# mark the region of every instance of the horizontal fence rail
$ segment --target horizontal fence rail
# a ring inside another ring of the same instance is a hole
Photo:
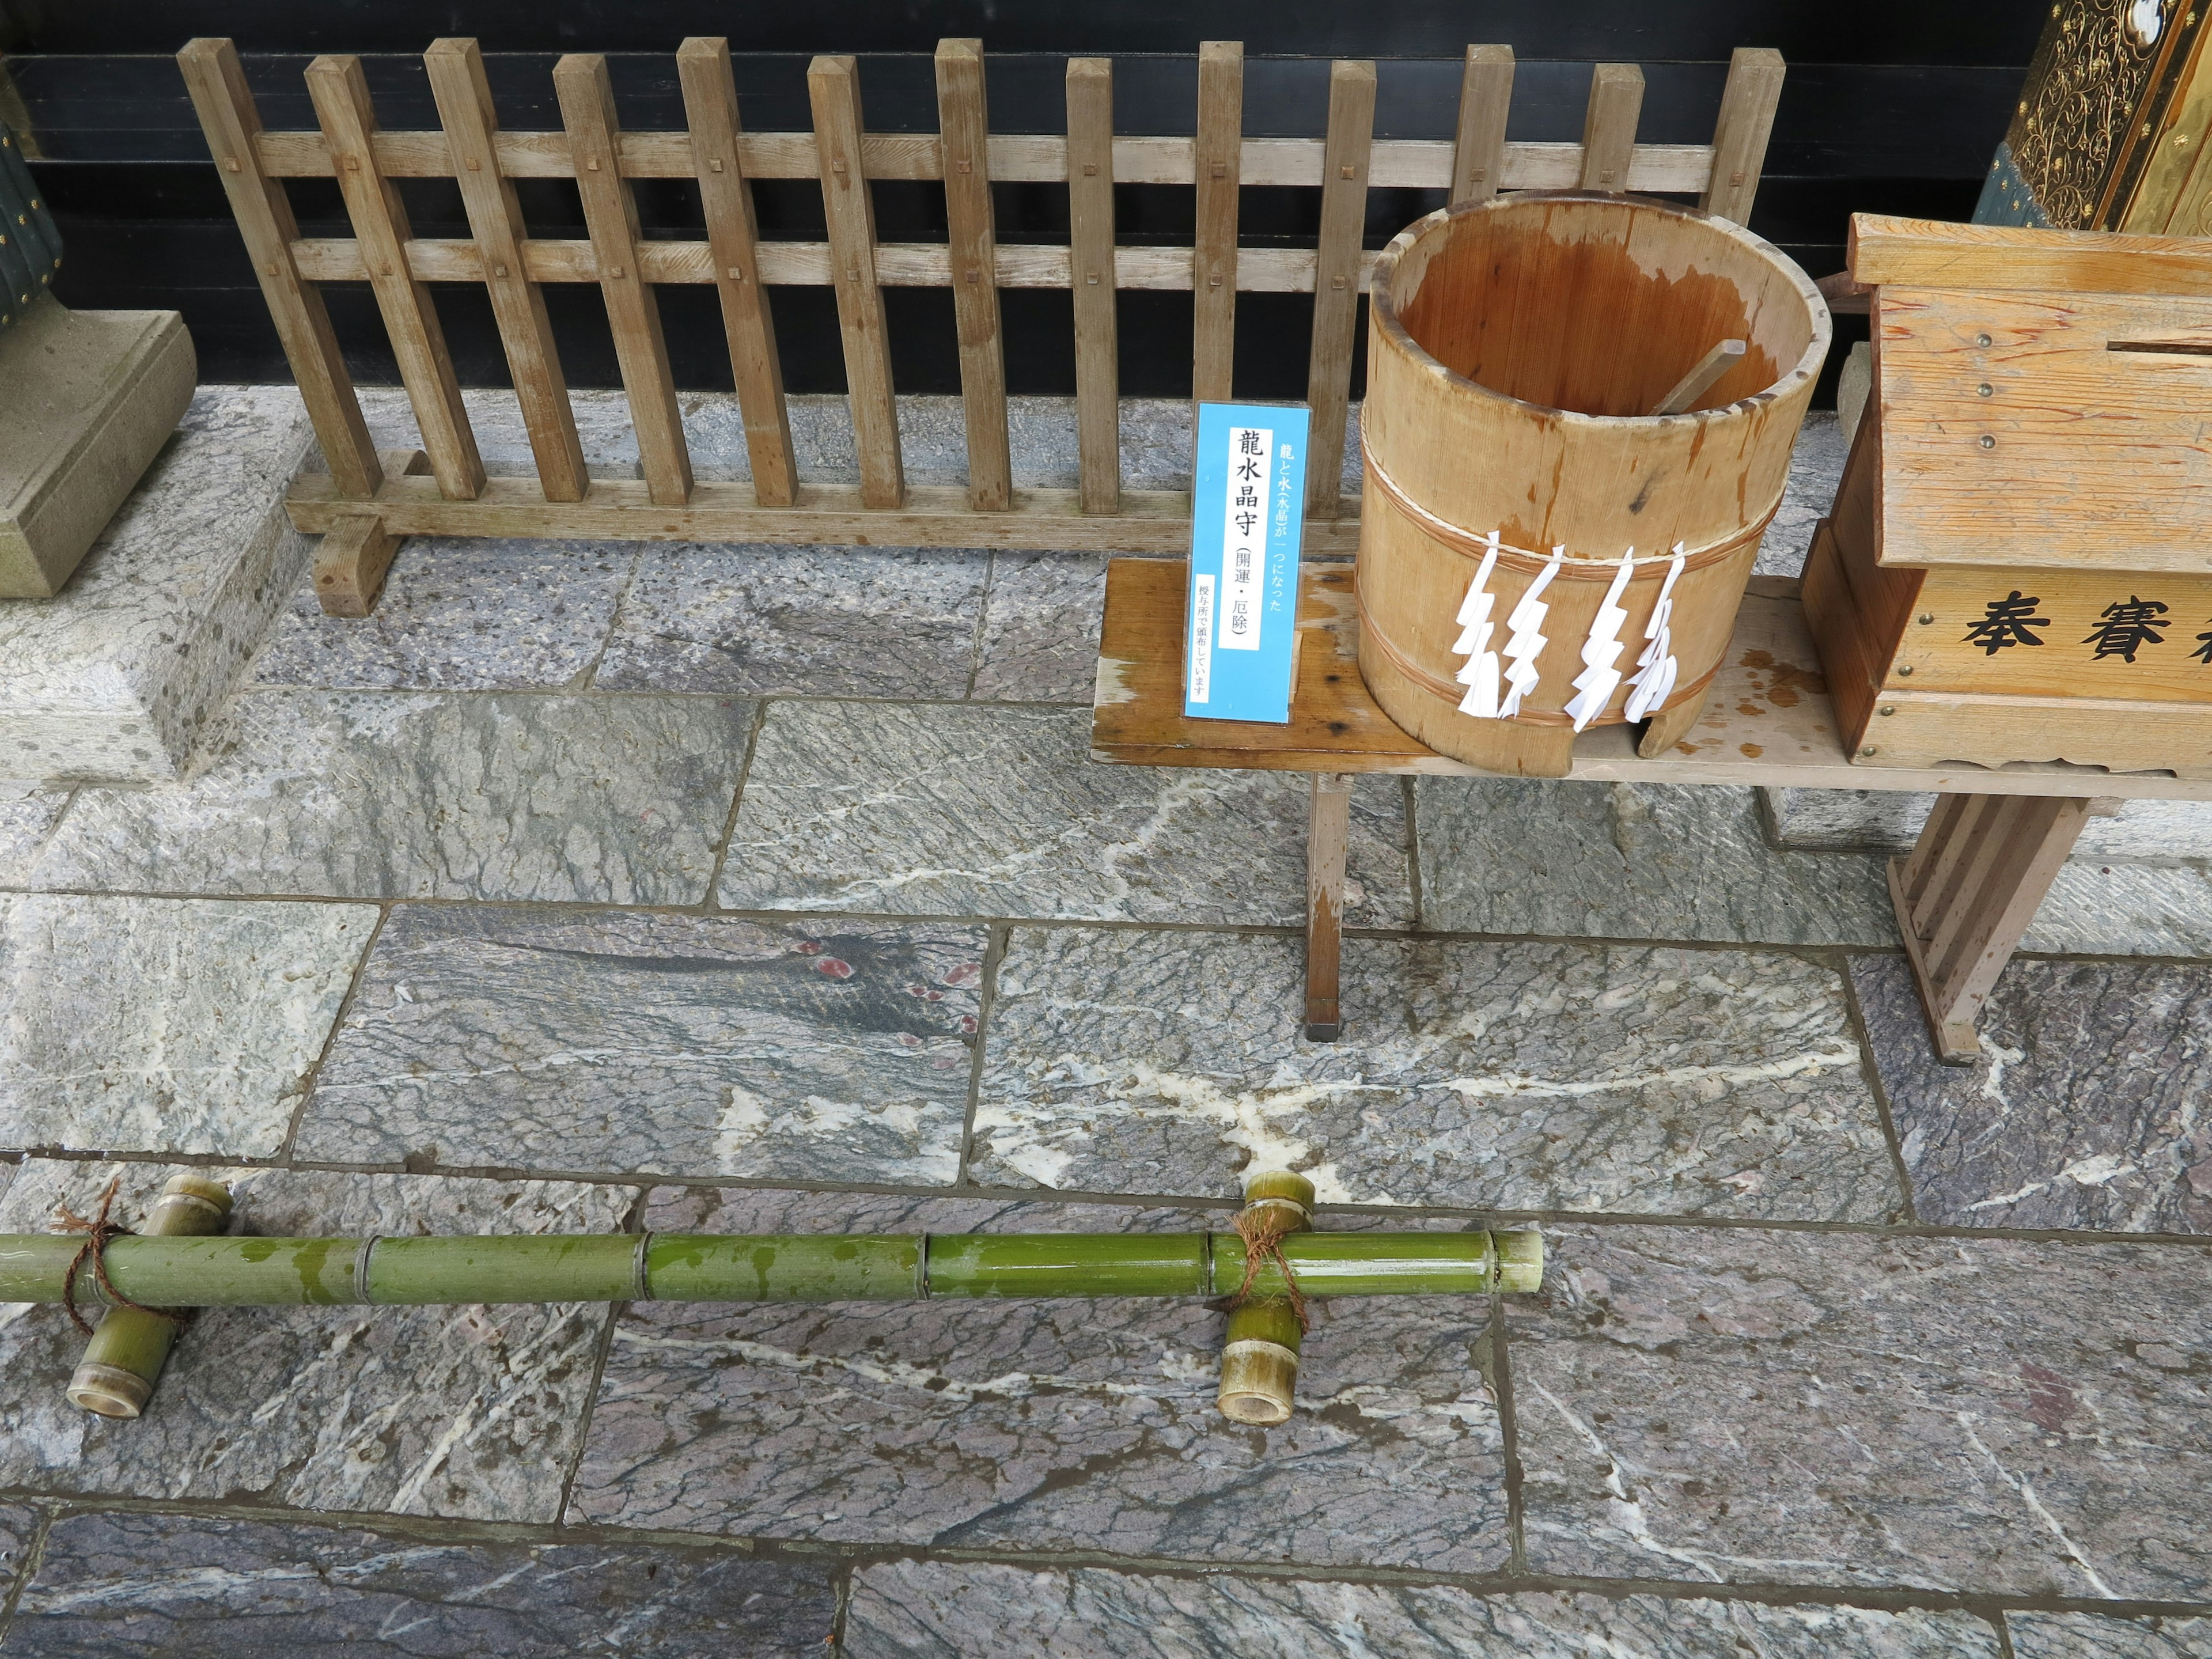
[[[193,102],[330,467],[295,491],[294,519],[371,564],[406,533],[708,537],[1172,550],[1188,514],[1186,495],[1121,490],[1113,295],[1122,289],[1192,292],[1194,396],[1229,398],[1237,293],[1314,293],[1308,548],[1350,552],[1357,530],[1339,497],[1358,309],[1376,256],[1363,246],[1367,191],[1377,188],[1441,189],[1453,203],[1532,188],[1695,195],[1703,210],[1741,222],[1753,200],[1784,70],[1778,53],[1753,48],[1735,53],[1711,144],[1637,144],[1644,76],[1633,65],[1595,65],[1582,143],[1506,142],[1515,60],[1504,46],[1469,47],[1453,141],[1375,140],[1373,64],[1334,63],[1322,138],[1243,137],[1243,48],[1219,41],[1201,48],[1195,137],[1114,135],[1110,61],[1069,59],[1067,137],[990,134],[981,43],[948,40],[937,52],[939,136],[868,133],[853,58],[819,57],[807,72],[813,132],[744,132],[725,41],[694,38],[677,53],[688,131],[623,132],[600,55],[572,54],[554,68],[563,131],[501,131],[475,41],[441,40],[424,57],[442,131],[380,131],[356,58],[323,57],[307,70],[319,131],[264,131],[229,41],[195,40],[179,57]],[[1017,492],[1011,487],[999,289],[1068,289],[1075,298],[1079,489]],[[882,289],[949,287],[955,301],[969,469],[964,506],[908,487],[900,453]],[[859,489],[799,483],[767,290],[780,286],[830,287],[836,295],[860,475]],[[692,477],[653,288],[662,283],[717,287],[752,469],[751,486],[703,485]],[[642,486],[587,477],[541,289],[551,283],[599,285],[640,449]],[[485,478],[427,284],[482,283],[489,295],[538,467],[535,483]],[[420,455],[376,453],[316,284],[366,282],[374,292],[423,436]],[[1189,185],[1197,200],[1191,246],[1116,246],[1112,185]],[[1313,248],[1238,246],[1239,186],[1317,188],[1321,225]],[[990,184],[1060,184],[1070,191],[1070,244],[1001,246],[994,239]],[[942,181],[947,243],[879,242],[868,185],[876,180]],[[821,184],[828,234],[823,241],[762,240],[755,225],[750,181],[805,179]],[[699,185],[703,236],[646,239],[629,181],[667,178]],[[552,178],[575,181],[588,234],[583,239],[531,236],[512,181]],[[471,230],[467,239],[414,237],[396,179],[456,179]],[[335,178],[356,236],[302,238],[283,181]],[[366,564],[324,586],[365,606],[380,576]]]

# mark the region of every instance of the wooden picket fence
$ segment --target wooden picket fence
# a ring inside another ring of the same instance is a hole
[[[1468,47],[1455,141],[1374,141],[1374,64],[1333,64],[1325,138],[1243,138],[1242,46],[1218,41],[1200,48],[1196,138],[1116,136],[1109,60],[1068,60],[1066,137],[989,134],[981,42],[946,40],[936,53],[939,136],[867,133],[854,59],[821,56],[809,68],[812,133],[744,132],[725,40],[692,38],[677,53],[688,131],[623,133],[601,56],[569,55],[553,70],[564,131],[501,131],[476,42],[441,39],[424,56],[442,131],[380,131],[357,58],[326,55],[306,70],[319,131],[264,131],[231,42],[201,38],[179,54],[186,82],[330,470],[295,485],[289,508],[300,530],[325,534],[326,605],[367,605],[396,537],[417,534],[818,542],[1175,552],[1188,540],[1188,495],[1121,488],[1115,314],[1119,289],[1194,293],[1194,396],[1227,400],[1239,292],[1314,293],[1308,396],[1312,412],[1307,549],[1348,555],[1357,547],[1357,514],[1339,495],[1358,297],[1375,258],[1362,245],[1369,188],[1442,188],[1455,203],[1528,188],[1696,194],[1702,210],[1741,222],[1754,197],[1784,68],[1778,52],[1735,52],[1711,145],[1638,145],[1643,74],[1631,64],[1595,67],[1582,143],[1506,143],[1515,58],[1505,46]],[[1074,298],[1079,489],[1015,491],[1011,475],[998,289],[1065,287]],[[900,452],[882,288],[950,286],[955,299],[969,463],[967,488],[908,485]],[[799,481],[766,291],[776,284],[832,286],[837,303],[860,477],[857,487]],[[652,285],[712,283],[718,290],[752,470],[750,484],[694,480]],[[588,479],[540,285],[597,282],[604,295],[641,456],[641,480]],[[488,289],[535,459],[537,478],[487,477],[425,284],[481,283]],[[374,291],[422,434],[422,451],[378,454],[315,284],[366,280]],[[1314,248],[1238,248],[1238,185],[1304,185],[1322,192]],[[1116,246],[1114,184],[1189,185],[1197,196],[1194,246]],[[995,180],[1066,184],[1071,207],[1068,246],[998,246],[989,185]],[[878,243],[866,179],[943,180],[950,232],[946,246]],[[827,209],[824,243],[759,240],[748,180],[818,178]],[[695,179],[703,203],[706,240],[644,240],[628,179]],[[551,177],[577,181],[589,240],[531,238],[510,180]],[[392,179],[457,179],[472,239],[416,240]],[[356,234],[352,240],[301,239],[282,180],[336,176]]]

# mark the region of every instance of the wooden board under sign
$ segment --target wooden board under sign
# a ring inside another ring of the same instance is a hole
[[[1298,652],[1290,722],[1282,725],[1194,720],[1183,715],[1182,678],[1187,568],[1182,561],[1121,559],[1109,563],[1095,698],[1091,755],[1097,760],[1125,763],[1322,772],[1477,775],[1476,769],[1425,748],[1390,721],[1369,693],[1358,671],[1357,615],[1349,566],[1309,567],[1302,580]],[[1850,763],[1793,580],[1754,576],[1702,719],[1683,740],[1659,757],[1639,758],[1631,726],[1595,726],[1576,739],[1571,781],[1824,787],[1948,793],[2212,799],[2212,779],[2115,774],[2070,766]]]

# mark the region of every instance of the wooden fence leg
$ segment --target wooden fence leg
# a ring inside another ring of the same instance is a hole
[[[401,538],[386,530],[381,514],[371,505],[344,514],[322,538],[313,556],[313,586],[322,613],[335,618],[362,619],[372,615]],[[391,477],[428,475],[434,469],[423,450],[381,451],[379,458],[385,474]]]
[[[1979,1053],[1976,1023],[1991,989],[2075,844],[2087,817],[2115,811],[2114,804],[2080,798],[1942,795],[1911,854],[1889,866],[1889,884],[1896,915],[1938,1056],[1948,1064],[1969,1063]]]
[[[1339,774],[1315,774],[1312,778],[1309,836],[1306,1000],[1306,1036],[1313,1042],[1337,1041],[1341,1032],[1340,999],[1342,913],[1348,836],[1351,777]]]

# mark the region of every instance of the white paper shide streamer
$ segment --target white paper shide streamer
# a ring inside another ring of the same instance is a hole
[[[1455,619],[1463,629],[1453,650],[1468,659],[1455,677],[1469,689],[1459,706],[1461,712],[1480,718],[1497,719],[1499,714],[1499,657],[1487,647],[1494,628],[1490,617],[1495,597],[1486,586],[1497,562],[1500,536],[1494,530],[1487,538],[1487,547]]]
[[[1671,653],[1671,592],[1685,566],[1684,544],[1678,541],[1645,630],[1646,645],[1638,659],[1638,671],[1629,681],[1633,688],[1624,711],[1629,721],[1642,720],[1663,706],[1675,685],[1678,663]]]
[[[1540,676],[1535,664],[1548,641],[1540,630],[1550,607],[1540,597],[1559,571],[1565,550],[1563,545],[1554,547],[1550,558],[1507,618],[1509,635],[1504,646],[1503,678],[1510,690],[1502,701],[1498,712],[1501,718],[1515,717],[1526,694],[1536,687]]]
[[[1602,710],[1624,678],[1613,665],[1627,647],[1619,636],[1627,614],[1618,602],[1633,571],[1633,547],[1624,552],[1614,576],[1595,614],[1580,653],[1585,669],[1573,682],[1577,692],[1564,707],[1577,732],[1583,732]]]

